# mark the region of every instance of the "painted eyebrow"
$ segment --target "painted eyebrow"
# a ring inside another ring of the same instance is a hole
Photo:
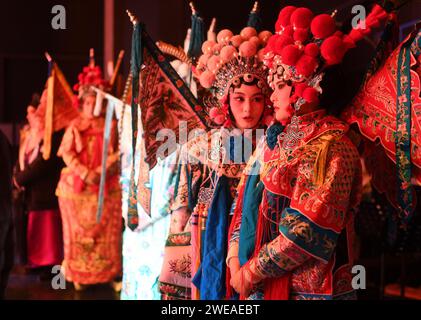
[[[260,93],[256,93],[251,96],[252,97],[259,96],[263,96],[263,93],[259,92]],[[240,95],[244,96],[246,94],[242,92],[233,92],[233,94]]]

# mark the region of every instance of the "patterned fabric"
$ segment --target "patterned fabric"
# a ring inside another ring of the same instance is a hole
[[[189,236],[189,242],[184,244],[183,248],[173,250],[168,244],[165,254],[165,259],[169,259],[168,255],[173,259],[177,259],[177,255],[189,255],[191,263],[191,272],[190,277],[183,279],[182,286],[180,285],[177,291],[173,293],[171,287],[167,286],[171,284],[175,285],[180,283],[168,262],[164,262],[162,269],[160,280],[160,289],[163,294],[164,299],[170,298],[191,299],[193,289],[193,297],[197,297],[197,292],[191,282],[192,276],[194,276],[200,264],[199,247],[200,231],[205,224],[207,217],[207,212],[213,192],[211,188],[200,188],[206,176],[210,174],[209,169],[200,163],[182,163],[183,156],[188,145],[184,145],[181,151],[180,161],[177,179],[177,186],[174,191],[174,198],[171,205],[171,211],[182,211],[184,216],[181,218],[188,221],[182,233],[171,234],[169,237],[176,236]],[[174,217],[171,223],[171,230],[173,225],[179,223]]]
[[[396,155],[395,159],[397,164],[398,176],[397,186],[398,192],[398,203],[404,214],[407,221],[410,219],[410,215],[414,208],[411,181],[412,174],[411,165],[411,79],[410,67],[411,59],[410,43],[409,41],[401,47],[399,55],[397,68],[398,72],[397,77],[397,88],[396,127],[400,129],[396,133],[395,139]]]
[[[157,164],[157,149],[164,143],[162,139],[157,139],[157,133],[161,130],[170,130],[176,134],[176,141],[180,141],[179,132],[181,121],[185,121],[188,131],[197,128],[205,129],[205,113],[186,84],[172,67],[155,43],[150,37],[142,24],[135,22],[132,39],[131,72],[133,76],[131,110],[132,116],[132,148],[134,153],[136,148],[138,132],[138,107],[140,107],[143,132],[142,138],[144,145],[145,154],[144,159],[151,169]],[[130,194],[128,204],[129,208],[128,212],[129,228],[135,230],[139,218],[137,210],[137,199],[138,193],[133,169],[130,178]],[[169,153],[176,151],[172,149]]]
[[[230,190],[229,179],[225,176],[221,176],[218,180],[209,210],[204,232],[202,236],[202,242],[200,248],[201,259],[200,262],[200,267],[192,283],[200,290],[200,300],[217,300],[225,297],[225,265],[226,249],[229,220],[229,215],[233,200]]]
[[[186,121],[188,130],[199,128],[205,129],[206,116],[198,102],[189,89],[186,84],[172,67],[165,57],[146,32],[143,27],[141,31],[143,53],[141,53],[143,66],[139,79],[141,91],[139,93],[139,97],[138,102],[140,106],[142,122],[145,133],[145,146],[147,151],[146,160],[152,169],[156,162],[156,150],[163,142],[156,139],[157,132],[162,129],[169,129],[176,133],[178,142],[178,136],[180,121]]]
[[[348,233],[351,229],[352,215],[349,211],[359,203],[361,179],[361,172],[359,156],[355,147],[346,135],[347,126],[335,118],[325,115],[325,111],[321,110],[301,117],[300,130],[304,131],[305,135],[296,148],[290,151],[279,147],[279,143],[272,151],[266,144],[263,155],[261,178],[265,186],[262,203],[259,208],[259,218],[263,223],[262,231],[257,231],[256,245],[261,248],[250,261],[254,267],[253,271],[261,279],[265,279],[265,287],[280,277],[286,276],[290,277],[289,286],[290,299],[330,299],[339,293],[352,291],[351,284],[347,277],[350,273],[334,271],[335,263],[335,250],[338,236],[346,228]],[[336,286],[334,282],[345,282],[345,285]]]
[[[73,105],[74,95],[62,72],[56,63],[50,62],[51,73],[50,73],[46,84],[47,96],[45,100],[47,103],[41,103],[37,109],[36,113],[45,116],[44,145],[42,152],[45,160],[49,159],[51,152],[52,134],[55,132],[67,127],[72,121],[78,117],[77,109]]]
[[[411,159],[413,166],[413,177],[421,182],[421,119],[420,77],[419,70],[420,60],[416,49],[419,45],[420,34],[419,30],[412,44],[411,52],[406,62],[410,67],[410,75],[406,74],[402,74],[401,80],[411,83],[410,98],[405,94],[398,94],[398,71],[402,69],[402,64],[398,65],[400,53],[403,45],[409,39],[407,39],[390,54],[384,64],[370,77],[366,81],[352,102],[346,109],[341,116],[347,123],[356,123],[363,135],[371,141],[379,138],[384,150],[390,159],[395,162],[396,149],[395,140],[399,132],[405,132],[406,123],[402,122],[401,126],[397,128],[397,117],[403,116],[408,119],[409,115],[397,114],[397,105],[411,102],[411,121],[410,125],[411,129]],[[385,189],[389,190],[391,186],[385,185]]]
[[[180,299],[189,299],[191,296],[191,290],[190,286],[191,282],[191,248],[190,244],[191,236],[190,232],[183,232],[185,233],[169,234],[166,244],[166,248],[163,265],[168,267],[164,268],[159,279],[159,290],[162,292],[164,300]]]
[[[121,296],[121,300],[159,300],[161,296],[158,290],[157,281],[163,263],[165,242],[168,234],[170,220],[169,209],[169,201],[172,196],[175,171],[175,166],[177,154],[173,154],[164,160],[159,162],[150,172],[143,169],[144,162],[139,165],[145,149],[137,147],[135,159],[139,190],[149,190],[149,192],[139,193],[137,206],[139,219],[137,228],[133,230],[126,228],[123,234],[123,278]],[[123,143],[121,151],[121,175],[120,182],[122,189],[122,212],[127,225],[128,223],[127,215],[128,209],[126,205],[129,197],[130,177],[132,166],[132,149],[130,143]],[[131,113],[128,108],[121,120],[122,124],[120,135],[121,141],[131,141]],[[136,143],[141,144],[142,140],[138,139]],[[153,206],[148,207],[151,202]]]
[[[123,238],[123,289],[121,295],[122,299],[127,299],[146,300],[152,299],[156,300],[160,299],[157,283],[164,259],[165,242],[167,237],[170,222],[169,207],[168,205],[172,192],[175,171],[174,162],[175,153],[161,163],[160,162],[151,170],[150,175],[151,201],[154,204],[151,209],[151,215],[149,215],[139,207],[139,227],[133,231],[127,228],[124,233]]]
[[[223,146],[225,139],[224,132],[215,130],[207,133],[204,137],[202,136],[188,142],[181,151],[180,159],[184,159],[180,167],[178,174],[178,182],[174,200],[171,206],[172,211],[182,208],[188,208],[188,213],[191,215],[184,232],[188,232],[191,237],[190,247],[185,250],[190,250],[191,264],[191,278],[195,277],[203,260],[203,243],[205,240],[206,227],[208,223],[208,212],[217,204],[212,201],[214,197],[214,192],[221,182],[218,176],[225,176],[227,183],[229,196],[232,200],[235,196],[236,190],[240,175],[245,165],[244,163],[236,164],[231,163],[223,164],[219,158],[221,150],[214,145]],[[191,288],[190,292],[187,287],[184,292],[192,293],[186,298],[199,299],[200,293],[190,280],[189,285]],[[161,276],[170,274],[170,266],[164,263]],[[177,278],[166,282],[165,284],[177,284]],[[230,213],[230,207],[222,213],[228,217]],[[165,296],[171,295],[171,293],[162,291]],[[208,154],[204,154],[203,150],[207,150]],[[212,284],[204,282],[204,286]],[[188,162],[183,155],[188,156]],[[224,236],[227,237],[227,229]],[[221,256],[221,257],[222,261],[226,258]],[[164,289],[169,288],[161,286]],[[218,230],[218,234],[222,235]]]
[[[296,244],[305,251],[326,262],[327,262],[331,259],[338,236],[338,234],[333,231],[324,228],[314,223],[298,211],[291,208],[286,208],[282,214],[279,230],[287,239]]]
[[[63,264],[67,281],[83,284],[92,284],[112,281],[121,272],[121,206],[120,202],[121,194],[120,187],[118,183],[118,175],[114,172],[108,174],[105,189],[105,198],[103,212],[100,223],[96,222],[96,215],[98,203],[98,184],[88,184],[85,180],[88,173],[92,170],[100,170],[103,140],[103,119],[97,119],[87,120],[82,118],[75,121],[66,131],[59,152],[67,166],[62,171],[61,178],[57,187],[56,194],[59,198],[59,202],[63,225],[64,247],[64,259]],[[115,151],[115,139],[110,144],[107,162],[107,168],[111,168],[118,159],[118,155]]]

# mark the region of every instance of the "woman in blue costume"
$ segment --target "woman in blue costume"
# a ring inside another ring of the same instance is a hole
[[[223,299],[225,295],[225,264],[228,229],[231,217],[231,209],[240,175],[248,158],[255,146],[253,134],[264,135],[262,130],[272,119],[271,110],[268,99],[270,91],[266,81],[267,73],[262,64],[262,48],[271,34],[268,30],[257,33],[253,27],[245,27],[238,36],[226,29],[219,32],[215,41],[209,40],[202,45],[203,55],[199,58],[195,73],[200,82],[201,86],[211,90],[213,96],[206,101],[210,118],[215,129],[191,139],[181,150],[178,174],[174,194],[174,200],[171,206],[172,218],[166,253],[160,279],[160,289],[164,299]]]

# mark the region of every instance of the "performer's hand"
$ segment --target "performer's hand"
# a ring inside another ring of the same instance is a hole
[[[86,179],[86,183],[89,184],[99,184],[101,175],[95,171],[91,170],[92,171],[89,171],[87,176]]]
[[[234,290],[242,296],[247,297],[249,296],[253,287],[249,271],[244,267],[242,267],[231,279],[230,283]]]
[[[231,257],[229,261],[229,266],[231,277],[232,278],[238,273],[241,267],[240,265],[239,258],[237,257]]]
[[[23,189],[24,188],[20,186],[17,182],[15,177],[13,177],[13,183],[17,190],[19,190],[19,191]]]

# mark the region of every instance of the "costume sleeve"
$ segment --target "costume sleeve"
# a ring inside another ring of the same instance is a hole
[[[234,215],[230,226],[230,231],[227,256],[226,263],[229,267],[229,260],[234,257],[238,257],[239,245],[240,235],[240,231],[242,216],[242,208],[245,182],[247,176],[243,174],[237,187],[237,195],[234,201],[233,208]]]
[[[32,183],[37,180],[41,178],[45,178],[46,174],[52,169],[60,165],[61,159],[56,156],[55,155],[61,143],[61,140],[64,132],[60,131],[53,134],[52,139],[52,143],[51,150],[52,155],[48,160],[44,160],[41,151],[38,155],[35,160],[25,167],[25,169],[16,173],[15,176],[16,182],[21,186],[25,186]]]
[[[58,151],[58,156],[62,157],[66,165],[70,170],[76,174],[83,180],[85,180],[88,174],[89,170],[86,166],[81,163],[78,158],[78,153],[80,153],[82,149],[82,143],[80,133],[74,125],[69,126],[64,135],[62,142]]]
[[[263,152],[263,148],[265,140],[263,139],[259,141],[259,142],[257,147],[252,156],[249,160],[246,167],[243,171],[240,181],[237,187],[237,195],[236,195],[232,210],[234,212],[230,227],[230,236],[228,245],[228,249],[226,262],[229,266],[229,260],[234,257],[238,257],[239,253],[239,248],[240,234],[241,226],[243,218],[243,205],[245,196],[246,189],[246,185],[249,178],[253,175],[258,175],[260,170]],[[253,197],[256,193],[257,189],[253,189],[253,195],[248,193],[247,197]]]
[[[183,207],[188,207],[189,203],[188,198],[189,200],[189,171],[188,164],[183,164],[179,163],[178,167],[175,186],[174,189],[174,195],[173,200],[171,204],[171,210],[174,211],[179,209]]]
[[[250,264],[251,271],[258,276],[259,280],[270,277],[278,277],[293,270],[313,257],[327,264],[335,250],[338,237],[347,222],[349,209],[354,206],[354,193],[360,181],[361,168],[358,153],[354,146],[348,141],[339,140],[330,145],[326,160],[320,168],[325,173],[321,182],[316,184],[316,175],[318,163],[314,163],[313,170],[307,171],[312,173],[306,177],[304,167],[297,171],[305,176],[297,177],[297,183],[289,206],[282,211],[279,227],[279,235],[272,241],[264,245],[257,256],[253,258]],[[304,159],[300,165],[308,165]]]
[[[171,203],[171,210],[173,211],[179,209],[183,207],[187,207],[189,211],[193,210],[196,203],[200,188],[209,171],[206,166],[202,163],[195,163],[183,161],[182,156],[177,165],[177,174],[175,178],[174,195],[173,199]]]

